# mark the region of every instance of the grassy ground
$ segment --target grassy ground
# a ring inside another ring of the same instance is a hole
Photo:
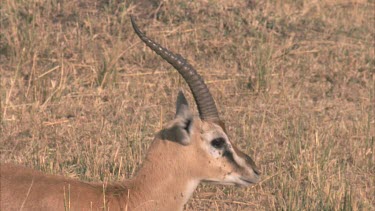
[[[174,70],[141,43],[132,30],[128,14],[137,16],[139,27],[160,43],[185,56],[205,78],[219,106],[220,112],[228,127],[230,137],[245,151],[253,157],[263,173],[262,183],[246,189],[207,185],[201,185],[186,206],[188,210],[375,210],[375,48],[375,4],[374,0],[344,1],[278,1],[270,0],[259,3],[250,0],[192,1],[175,0],[163,1],[150,0],[134,1],[43,0],[25,1],[3,0],[0,4],[0,42],[1,98],[0,161],[18,163],[48,172],[86,180],[119,180],[132,177],[141,162],[154,135],[173,115],[175,98],[180,87],[188,93],[187,86]]]

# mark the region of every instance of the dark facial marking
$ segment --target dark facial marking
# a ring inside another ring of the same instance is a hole
[[[242,168],[242,167],[238,165],[236,161],[234,160],[233,153],[228,150],[225,150],[223,154],[223,157],[226,157],[228,161],[234,165],[238,168]]]
[[[255,163],[251,158],[251,157],[244,153],[239,150],[234,146],[233,148],[236,154],[240,157],[244,159],[247,164],[247,165],[251,166],[251,167],[254,171],[256,174],[260,175],[261,173],[258,169]]]

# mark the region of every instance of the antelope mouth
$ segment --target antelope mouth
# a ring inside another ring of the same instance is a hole
[[[251,178],[240,177],[239,180],[240,178],[241,184],[239,185],[248,186],[256,184],[260,179],[258,178],[260,177],[253,178],[249,179]]]
[[[202,182],[214,184],[227,185],[235,185],[236,183],[232,181],[223,181],[211,179],[204,179],[206,180],[202,180]]]
[[[232,185],[246,187],[253,185],[259,182],[260,178],[259,176],[255,176],[250,178],[249,177],[237,176],[233,176],[232,174],[232,177],[227,178],[224,180],[206,179],[201,181],[204,182],[213,184],[228,185]]]
[[[257,183],[255,182],[257,181],[253,181],[245,178],[239,178],[246,183],[253,184]]]

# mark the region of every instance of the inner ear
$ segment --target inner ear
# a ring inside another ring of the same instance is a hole
[[[187,101],[182,91],[179,91],[178,96],[176,102],[176,109],[175,124],[177,124],[178,125],[190,135],[193,118],[193,116],[191,112]]]
[[[187,131],[188,134],[190,134],[192,123],[192,119],[187,119],[185,123],[185,125],[184,130]]]
[[[176,119],[173,125],[170,127],[162,130],[162,135],[164,140],[166,140],[182,144],[183,145],[189,145],[191,141],[191,132],[193,123],[193,119],[184,120],[180,119]]]
[[[179,92],[176,103],[176,113],[175,118],[171,127],[164,129],[162,133],[163,135],[163,139],[168,140],[179,143],[183,145],[187,145],[190,144],[191,138],[191,133],[193,122],[193,116],[191,112],[187,101],[185,97],[181,91],[179,91]]]

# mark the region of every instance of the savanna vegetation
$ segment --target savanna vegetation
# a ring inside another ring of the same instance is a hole
[[[132,177],[140,165],[155,134],[169,120],[173,118],[177,93],[182,88],[193,105],[193,100],[186,84],[174,69],[145,46],[134,33],[130,23],[129,14],[135,15],[141,29],[158,42],[188,59],[205,79],[218,105],[221,115],[226,122],[229,135],[240,148],[252,156],[262,171],[262,181],[253,187],[243,188],[208,185],[201,185],[186,206],[186,210],[375,210],[375,27],[375,4],[374,0],[338,1],[327,0],[317,1],[300,0],[296,1],[208,0],[187,1],[181,0],[142,0],[138,1],[126,0],[2,0],[0,4],[0,99],[0,161],[21,164],[52,174],[57,174],[86,181],[117,181]]]

